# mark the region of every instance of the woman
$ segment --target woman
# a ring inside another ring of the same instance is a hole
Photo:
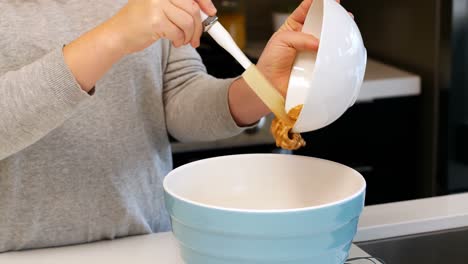
[[[198,46],[202,29],[199,13],[200,8],[211,16],[217,12],[210,0],[100,0],[43,0],[5,0],[0,2],[0,30],[2,37],[0,41],[0,252],[25,249],[66,245],[169,230],[171,225],[164,208],[162,180],[172,167],[169,134],[181,141],[212,140],[233,136],[269,112],[241,78],[233,80],[220,80],[207,75],[204,67],[194,48]],[[311,36],[299,33],[312,0],[305,0],[281,29],[271,39],[259,61],[258,68],[284,93],[297,50],[315,50],[319,42]]]

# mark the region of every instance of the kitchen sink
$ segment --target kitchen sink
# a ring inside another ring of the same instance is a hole
[[[468,228],[461,228],[407,236],[380,240],[355,243],[372,256],[381,258],[388,264],[457,264],[468,263]]]

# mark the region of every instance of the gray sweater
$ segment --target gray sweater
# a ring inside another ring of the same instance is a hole
[[[232,136],[242,131],[232,119],[227,102],[227,93],[231,80],[219,80],[207,75],[200,58],[193,48],[187,47],[176,49],[167,41],[159,41],[144,51],[122,59],[96,85],[95,94],[91,96],[81,90],[64,61],[61,47],[111,16],[127,2],[122,0],[1,0],[0,5],[0,247],[0,252],[24,249],[65,245],[170,230],[170,222],[164,207],[162,181],[172,166],[169,134],[181,141],[213,140]]]

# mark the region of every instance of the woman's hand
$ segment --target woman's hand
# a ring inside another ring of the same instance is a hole
[[[301,4],[288,18],[281,28],[272,36],[258,62],[258,67],[280,92],[284,95],[286,94],[289,80],[293,65],[298,51],[316,51],[320,41],[313,36],[301,32],[309,9],[313,1],[314,0],[304,0]]]
[[[127,4],[110,20],[121,32],[121,42],[126,52],[129,53],[136,52],[144,49],[156,41],[162,38],[171,40],[174,46],[178,47],[189,44],[194,47],[198,47],[200,43],[200,38],[203,32],[202,23],[200,16],[200,9],[210,15],[216,15],[216,9],[210,0],[129,0]]]
[[[284,95],[286,94],[293,65],[298,51],[317,51],[319,42],[314,36],[307,34],[301,32],[309,9],[314,0],[304,0],[301,4],[289,17],[283,26],[272,36],[260,58],[257,67],[274,86]],[[238,79],[230,88],[229,99],[229,104],[233,117],[240,126],[254,123],[262,117],[270,112],[270,111],[251,90],[242,79]]]
[[[271,38],[258,62],[258,67],[280,92],[284,95],[286,95],[289,80],[293,65],[298,51],[316,51],[320,41],[313,36],[301,32],[309,10],[313,0],[304,0],[298,8],[291,14],[281,28]],[[335,0],[339,3],[340,3],[340,0]]]
[[[177,47],[187,44],[197,47],[200,43],[200,38],[203,31],[200,13],[200,9],[209,15],[216,15],[216,9],[210,0],[129,0],[127,4],[114,16],[92,30],[65,46],[64,51],[65,62],[84,91],[89,92],[100,78],[119,60],[126,55],[143,50],[162,38],[169,39]]]

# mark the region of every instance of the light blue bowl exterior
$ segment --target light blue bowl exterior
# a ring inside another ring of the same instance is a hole
[[[166,206],[172,220],[173,232],[180,245],[182,257],[187,264],[258,264],[262,263],[315,264],[343,264],[348,257],[350,246],[356,233],[358,220],[364,206],[365,190],[363,192],[351,199],[341,203],[326,207],[282,212],[251,212],[235,211],[206,207],[190,203],[179,199],[165,192]]]

